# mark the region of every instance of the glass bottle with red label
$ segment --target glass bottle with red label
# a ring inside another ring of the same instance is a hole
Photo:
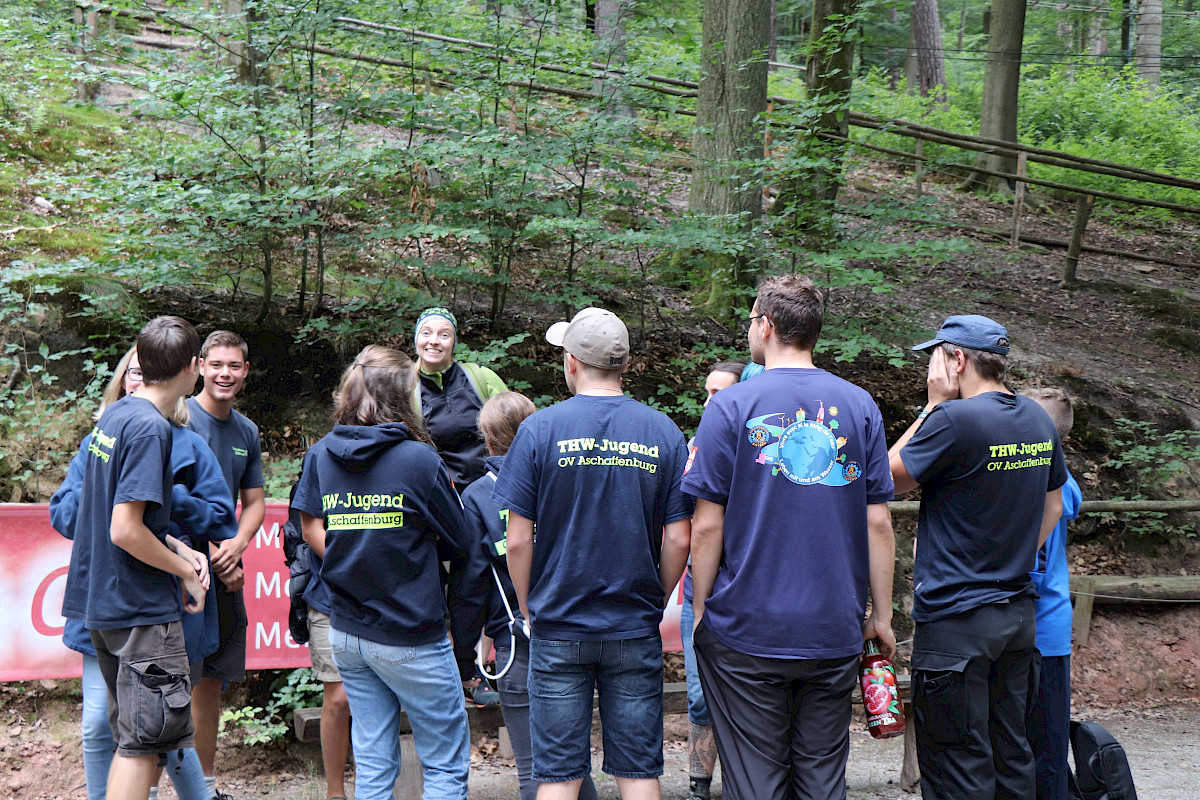
[[[877,639],[869,639],[866,644],[860,666],[860,682],[869,733],[875,738],[882,739],[902,735],[905,728],[904,712],[897,686],[895,670],[890,661],[881,653]]]

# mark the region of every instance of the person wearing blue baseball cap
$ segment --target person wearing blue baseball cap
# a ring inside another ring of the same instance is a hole
[[[1035,699],[1040,659],[1035,641],[1035,589],[1029,573],[1036,567],[1037,552],[1057,524],[1062,510],[1062,487],[1068,478],[1064,455],[1054,423],[1039,403],[1013,393],[1005,384],[1010,342],[1005,327],[985,316],[965,315],[948,317],[935,337],[912,349],[930,352],[927,405],[888,453],[897,495],[922,487],[914,568],[914,634],[912,696],[923,799],[1035,797],[1035,760],[1026,736],[1026,716]]]

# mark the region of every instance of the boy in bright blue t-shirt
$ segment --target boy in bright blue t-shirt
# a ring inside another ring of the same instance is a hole
[[[1065,800],[1068,796],[1068,765],[1070,704],[1070,662],[1073,614],[1069,591],[1069,574],[1065,551],[1068,522],[1077,518],[1082,497],[1078,483],[1069,475],[1062,489],[1063,512],[1056,526],[1043,546],[1039,549],[1036,568],[1030,574],[1039,595],[1035,605],[1036,627],[1036,645],[1042,657],[1038,694],[1027,722],[1027,733],[1036,763],[1036,800]],[[1022,393],[1042,406],[1053,422],[1062,441],[1073,427],[1073,411],[1070,399],[1062,389],[1044,388]]]

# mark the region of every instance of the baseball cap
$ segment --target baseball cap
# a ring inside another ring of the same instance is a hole
[[[613,369],[624,366],[628,359],[629,347],[628,332],[624,323],[612,312],[596,307],[587,307],[578,312],[570,322],[562,321],[556,322],[547,330],[546,340],[553,345],[562,347],[585,364],[604,369]]]
[[[955,315],[947,318],[934,339],[912,347],[916,351],[922,351],[941,343],[947,343],[971,349],[1005,355],[1009,353],[1009,342],[1005,327],[987,317],[976,315]]]

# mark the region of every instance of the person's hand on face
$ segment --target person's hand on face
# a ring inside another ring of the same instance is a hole
[[[927,382],[929,402],[933,406],[950,400],[958,399],[960,392],[955,359],[947,356],[943,348],[939,345],[934,348],[929,364]]]

